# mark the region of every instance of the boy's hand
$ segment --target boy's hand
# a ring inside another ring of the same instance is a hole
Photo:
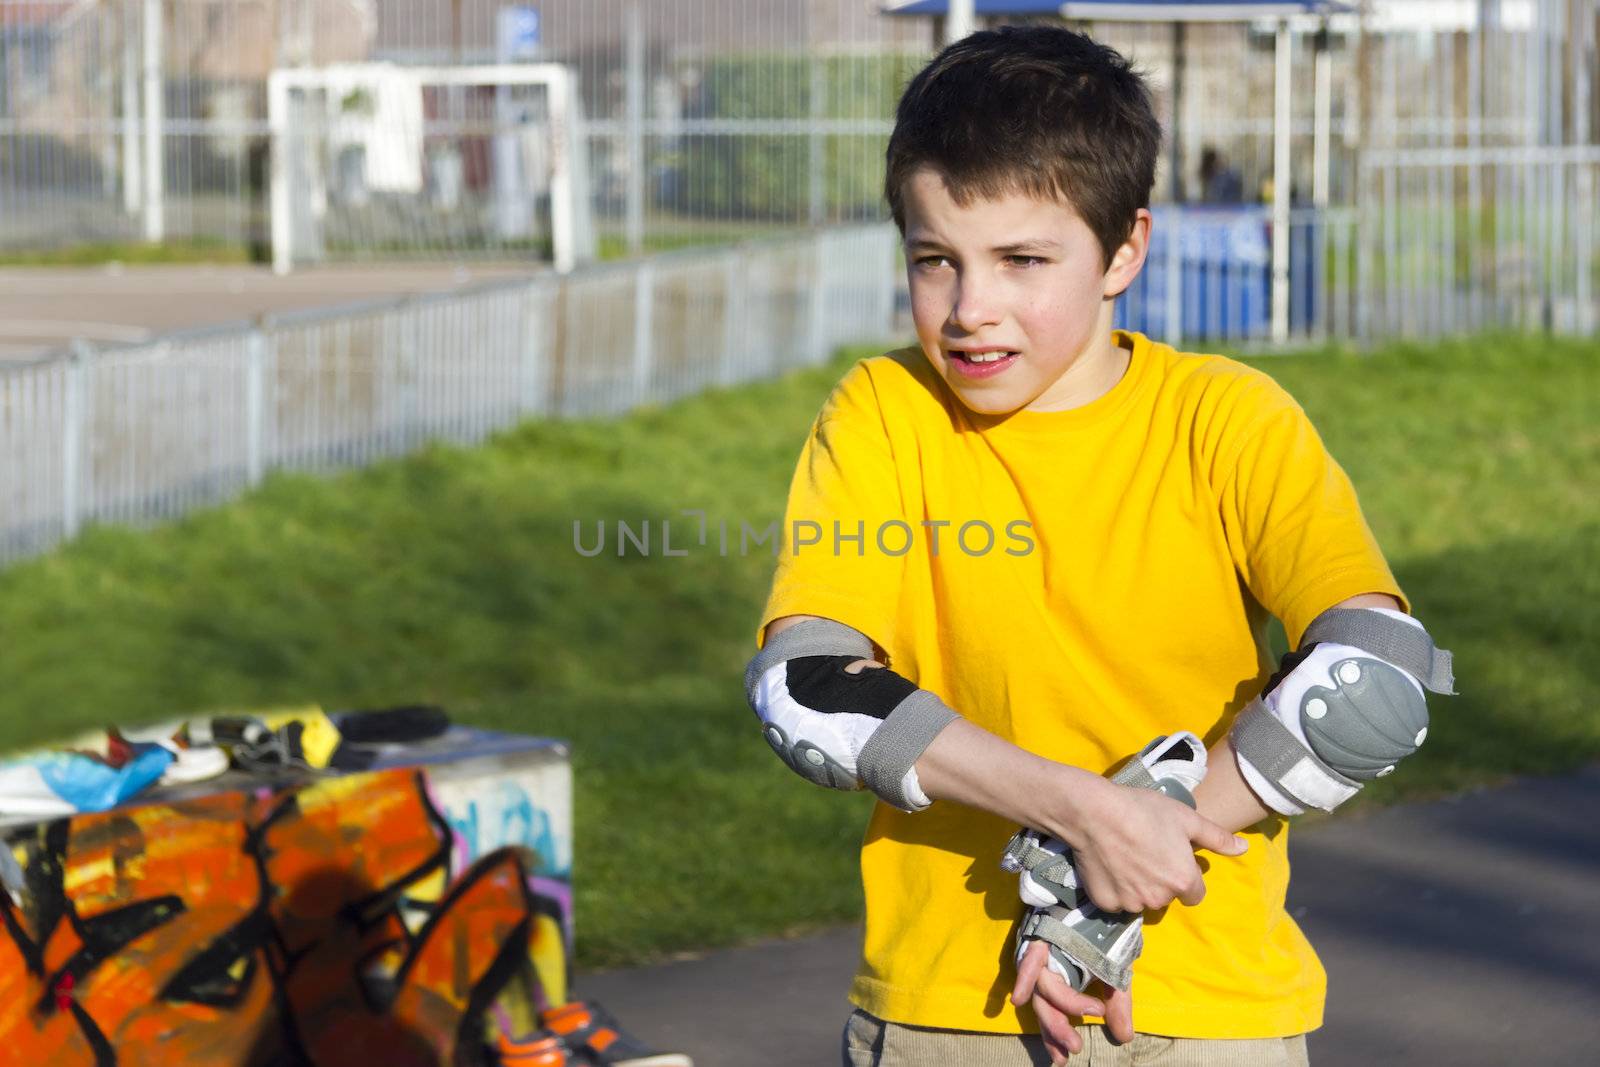
[[[1019,966],[1018,978],[1011,997],[1012,1003],[1019,1007],[1031,1003],[1040,1025],[1041,1036],[1054,1064],[1065,1061],[1068,1056],[1082,1050],[1082,1038],[1074,1028],[1074,1019],[1093,1014],[1103,1018],[1109,1031],[1118,1042],[1125,1043],[1133,1039],[1132,1002],[1129,992],[1112,989],[1104,999],[1073,990],[1065,981],[1048,969],[1048,946],[1041,941],[1028,947]]]
[[[1100,779],[1081,783],[1086,793],[1080,807],[1084,814],[1073,834],[1058,834],[1073,850],[1073,864],[1083,889],[1097,906],[1108,912],[1143,912],[1161,909],[1176,899],[1190,906],[1198,904],[1205,895],[1204,881],[1193,851],[1201,848],[1232,857],[1246,852],[1247,843],[1182,803],[1150,790],[1128,787]]]

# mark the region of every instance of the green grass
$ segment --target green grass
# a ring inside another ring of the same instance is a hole
[[[169,240],[158,243],[136,242],[107,242],[79,244],[54,249],[32,250],[0,250],[0,267],[73,267],[94,266],[114,262],[129,264],[241,264],[258,260],[246,245],[211,239]]]
[[[576,772],[578,960],[585,967],[620,964],[851,919],[861,909],[855,849],[868,809],[866,799],[805,787],[773,760],[742,701],[740,678],[771,569],[770,556],[694,550],[685,558],[579,557],[572,546],[572,520],[652,520],[652,531],[687,507],[758,526],[777,517],[802,435],[843,363],[612,420],[528,424],[475,451],[441,447],[332,480],[276,476],[248,498],[148,532],[96,528],[60,552],[0,573],[0,743],[19,746],[98,724],[305,699],[333,708],[433,699],[475,724],[571,739]],[[1600,459],[1600,351],[1594,344],[1490,337],[1436,348],[1392,348],[1370,357],[1330,353],[1258,360],[1302,400],[1355,480],[1380,540],[1433,632],[1457,653],[1462,697],[1435,703],[1435,730],[1421,755],[1362,795],[1363,804],[1436,794],[1523,772],[1552,773],[1600,758],[1600,495],[1593,490]],[[674,544],[688,542],[692,519],[674,523]]]

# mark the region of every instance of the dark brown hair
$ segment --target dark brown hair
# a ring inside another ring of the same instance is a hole
[[[1106,266],[1130,232],[1138,208],[1148,207],[1162,135],[1143,79],[1124,56],[1082,34],[1061,27],[1025,26],[975,33],[945,49],[913,78],[901,98],[887,152],[885,192],[896,224],[905,232],[903,185],[915,169],[926,165],[940,173],[957,204],[1016,192],[1068,202],[1097,236]]]

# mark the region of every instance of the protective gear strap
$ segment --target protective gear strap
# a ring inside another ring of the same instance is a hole
[[[906,786],[915,782],[911,773],[917,761],[936,736],[958,716],[934,694],[918,688],[900,704],[866,742],[859,755],[857,769],[866,787],[890,804],[904,811],[920,810],[931,803],[918,787],[914,797]]]
[[[747,667],[745,678],[747,697],[754,707],[761,677],[773,666],[793,659],[810,656],[850,656],[854,659],[873,659],[873,646],[871,640],[857,630],[832,620],[819,618],[802,622],[786,628],[768,639]]]
[[[1361,783],[1347,777],[1321,760],[1295,736],[1293,732],[1265,707],[1259,697],[1251,702],[1236,720],[1230,736],[1236,754],[1302,808],[1309,807],[1331,812],[1361,789]]]
[[[1001,860],[1002,869],[1013,874],[1026,872],[1033,882],[1055,899],[1032,897],[1026,889],[1019,890],[1025,902],[1035,906],[1047,906],[1051,903],[1074,899],[1077,888],[1076,874],[1069,855],[1058,841],[1056,849],[1042,847],[1039,831],[1024,828],[1014,835],[1008,843]]]
[[[1137,948],[1142,946],[1142,924],[1134,925],[1132,916],[1124,913],[1106,914],[1091,907],[1086,909],[1068,909],[1063,904],[1035,910],[1023,920],[1020,937],[1026,940],[1043,940],[1049,943],[1052,955],[1079,969],[1099,978],[1119,990],[1127,990],[1131,984],[1133,960],[1139,955]],[[1079,991],[1088,984],[1088,975],[1084,975],[1077,981],[1068,981]]]
[[[1309,624],[1301,641],[1301,649],[1315,643],[1328,642],[1346,645],[1366,651],[1411,674],[1425,688],[1440,695],[1455,695],[1452,656],[1449,651],[1438,649],[1425,630],[1374,610],[1334,608],[1324,612]]]

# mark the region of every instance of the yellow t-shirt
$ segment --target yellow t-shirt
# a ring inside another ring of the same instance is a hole
[[[1360,512],[1353,488],[1297,404],[1266,375],[1225,358],[1178,353],[1134,333],[1115,337],[1132,354],[1128,371],[1108,393],[1079,409],[983,417],[963,407],[915,348],[856,364],[829,397],[804,447],[791,488],[777,573],[762,621],[802,613],[836,619],[874,638],[899,673],[937,694],[968,720],[1037,754],[1103,773],[1158,735],[1188,728],[1213,743],[1270,675],[1265,634],[1269,613],[1282,619],[1292,643],[1317,613],[1365,591],[1401,595]],[[909,1025],[1011,1033],[1037,1030],[1031,1010],[1012,1008],[1012,930],[1021,910],[1015,879],[997,864],[1015,825],[951,802],[911,815],[879,803],[860,853],[867,911],[863,955],[850,1000],[874,1016]],[[1195,909],[1176,903],[1147,927],[1132,989],[1136,1026],[1145,1033],[1204,1038],[1259,1038],[1302,1033],[1321,1025],[1325,971],[1285,908],[1287,825],[1272,818],[1247,832],[1251,848],[1239,859],[1208,855],[1207,898]]]

